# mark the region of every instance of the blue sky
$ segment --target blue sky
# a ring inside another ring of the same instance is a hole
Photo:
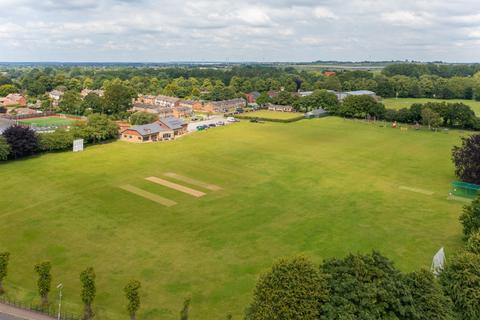
[[[124,61],[153,62],[176,61],[303,61],[322,60],[396,60],[411,59],[423,61],[480,62],[480,1],[476,0],[382,0],[347,0],[339,1],[319,0],[315,1],[305,0],[208,1],[204,0],[151,1],[146,0],[0,0],[2,16],[0,23],[0,61]]]

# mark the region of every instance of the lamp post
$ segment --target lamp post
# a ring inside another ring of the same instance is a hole
[[[64,284],[60,283],[57,285],[57,289],[59,289],[59,298],[58,315],[57,320],[60,320],[61,316],[61,310],[62,294],[63,285]]]

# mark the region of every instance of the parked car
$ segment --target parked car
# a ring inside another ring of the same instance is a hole
[[[259,122],[257,118],[253,118],[249,120],[251,121],[250,122],[254,123],[258,123]]]
[[[236,111],[236,113],[243,113],[244,111],[244,109],[242,108],[237,108]]]
[[[239,120],[237,120],[233,117],[228,117],[227,119],[227,123],[228,122],[234,123],[232,122],[236,122]]]
[[[225,125],[224,121],[219,121],[215,124],[218,126],[224,126]]]
[[[216,127],[216,124],[215,123],[211,123],[207,126],[210,127]]]
[[[208,126],[204,125],[200,125],[196,127],[197,131],[202,131],[208,129]]]

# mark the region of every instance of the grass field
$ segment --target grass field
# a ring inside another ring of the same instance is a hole
[[[27,119],[19,120],[20,123],[32,125],[39,127],[53,126],[57,126],[61,127],[65,126],[69,126],[78,121],[70,118],[67,118],[55,116],[48,116],[50,117],[31,118]]]
[[[239,320],[249,300],[257,277],[280,257],[304,254],[319,262],[325,258],[378,249],[405,271],[430,267],[432,255],[443,245],[448,256],[461,247],[461,228],[458,219],[463,203],[447,200],[449,184],[454,178],[450,155],[451,146],[459,143],[459,133],[451,130],[449,134],[424,131],[404,131],[330,117],[286,124],[267,122],[261,125],[244,122],[190,135],[174,142],[139,144],[120,142],[90,147],[80,153],[54,153],[0,165],[2,179],[0,203],[0,250],[9,250],[12,255],[6,287],[10,295],[28,302],[35,299],[36,278],[32,264],[47,259],[53,263],[53,284],[64,283],[65,310],[81,311],[79,272],[89,266],[94,266],[97,274],[96,319],[114,320],[127,318],[123,288],[127,280],[135,278],[143,282],[140,319],[178,319],[184,297],[192,297],[191,319],[224,319],[229,311]],[[205,192],[206,196],[196,197],[144,179],[154,176]],[[177,203],[169,207],[162,204],[164,197]],[[192,179],[173,180],[176,174]],[[54,289],[49,297],[54,300],[57,294]],[[151,200],[153,194],[162,198]]]
[[[438,102],[449,102],[451,103],[460,102],[470,106],[475,113],[480,117],[480,101],[460,99],[448,99],[450,100],[442,99],[416,98],[397,98],[399,99],[392,98],[383,99],[383,102],[387,108],[395,109],[408,108],[414,103]]]
[[[288,120],[295,119],[301,117],[303,117],[303,114],[298,112],[282,112],[276,111],[260,110],[258,111],[250,112],[241,114],[242,117],[253,118],[271,119],[274,120]]]

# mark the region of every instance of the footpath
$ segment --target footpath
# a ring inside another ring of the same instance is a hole
[[[14,320],[18,319],[25,320],[54,320],[55,318],[50,317],[46,315],[35,312],[14,307],[6,304],[0,303],[0,320],[5,319],[10,319]],[[13,319],[12,317],[8,316],[13,316]],[[3,316],[6,315],[5,317]]]

